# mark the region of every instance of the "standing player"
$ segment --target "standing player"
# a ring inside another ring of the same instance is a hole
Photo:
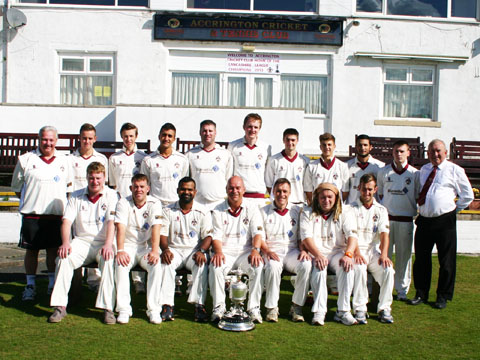
[[[70,163],[73,179],[73,185],[70,191],[76,191],[85,188],[87,184],[86,170],[90,163],[95,162],[100,162],[107,170],[108,161],[106,156],[96,151],[93,147],[93,145],[97,140],[95,127],[88,123],[86,123],[81,126],[79,135],[80,141],[80,147],[74,153],[69,156]],[[99,269],[88,269],[87,271],[88,275],[87,282],[91,290],[98,291],[98,287],[100,283],[101,274]],[[105,175],[105,182],[108,183],[108,171]]]
[[[160,313],[161,309],[159,302],[159,296],[161,284],[161,268],[159,260],[159,253],[160,231],[162,219],[162,212],[161,203],[156,199],[147,195],[150,189],[147,177],[142,174],[135,174],[131,180],[131,196],[121,198],[116,207],[115,223],[117,238],[116,276],[117,296],[117,304],[116,308],[119,313],[116,321],[121,324],[127,324],[132,313],[129,274],[130,270],[138,264],[148,272],[147,291],[147,314],[151,323],[158,324],[162,321]]]
[[[163,225],[161,233],[162,267],[163,279],[160,302],[163,306],[162,313],[162,320],[174,320],[174,302],[175,280],[176,271],[184,267],[192,272],[192,283],[189,295],[188,302],[195,305],[195,321],[204,322],[209,320],[205,307],[205,301],[208,285],[208,273],[207,252],[211,244],[212,225],[210,212],[203,206],[194,201],[196,190],[195,181],[189,177],[185,177],[180,180],[177,192],[179,201],[164,208]]]
[[[115,234],[114,221],[115,209],[118,197],[115,191],[105,186],[105,167],[96,161],[87,166],[87,187],[76,191],[71,195],[64,213],[61,229],[62,244],[58,250],[56,279],[50,302],[55,310],[48,320],[51,324],[59,322],[67,315],[66,308],[68,301],[68,295],[74,270],[90,263],[97,261],[102,274],[96,302],[96,307],[104,310],[104,323],[113,325],[116,321],[113,311],[115,295],[114,276],[114,253],[113,242]],[[73,240],[70,241],[73,226]]]
[[[290,311],[293,321],[304,321],[301,309],[305,302],[308,291],[311,268],[311,258],[303,248],[298,236],[301,207],[289,203],[290,189],[290,182],[285,178],[280,178],[275,181],[273,189],[274,202],[260,209],[265,229],[265,241],[262,245],[265,263],[265,277],[266,297],[265,306],[267,311],[266,321],[277,322],[279,313],[278,304],[283,267],[288,271],[296,274],[295,288],[292,298],[292,305]]]
[[[387,208],[390,224],[389,235],[390,241],[388,255],[391,259],[393,251],[393,245],[395,245],[395,287],[397,294],[397,300],[406,301],[411,281],[411,259],[413,239],[413,218],[417,213],[417,209],[416,200],[418,195],[417,186],[417,169],[409,165],[407,161],[410,154],[409,146],[406,141],[400,140],[393,144],[393,162],[381,169],[378,173],[377,184],[378,182],[378,193],[383,205]]]
[[[349,170],[349,190],[347,203],[351,204],[359,198],[359,190],[358,192],[359,179],[365,174],[370,173],[376,176],[380,168],[384,167],[385,163],[373,158],[370,154],[372,147],[369,136],[364,134],[357,136],[355,147],[356,147],[357,156],[347,162]]]
[[[311,204],[312,200],[312,194],[314,190],[320,184],[326,182],[334,184],[342,193],[342,199],[346,199],[349,189],[348,187],[349,173],[347,164],[339,160],[333,155],[336,147],[335,138],[331,133],[325,133],[319,136],[321,153],[320,158],[310,163],[305,174],[304,184],[304,188],[308,204]]]
[[[311,285],[314,295],[314,302],[312,308],[313,316],[312,325],[324,325],[325,316],[327,311],[327,267],[336,273],[338,290],[337,311],[333,319],[346,325],[352,325],[357,323],[350,311],[350,298],[354,283],[354,272],[353,253],[357,245],[357,233],[355,220],[351,211],[342,211],[342,203],[339,191],[332,183],[322,183],[314,191],[311,208],[307,208],[301,213],[300,230],[301,238],[305,247],[313,257],[312,264]]]
[[[268,159],[271,155],[271,146],[259,140],[258,135],[262,125],[262,119],[259,114],[251,113],[244,118],[243,127],[245,136],[232,142],[228,145],[228,149],[232,154],[234,162],[234,175],[241,177],[245,185],[245,192],[244,197],[254,202],[259,206],[265,206],[265,194],[266,190],[265,179],[265,171]]]
[[[55,280],[55,260],[58,247],[61,243],[60,231],[61,219],[67,200],[67,188],[71,185],[70,170],[67,157],[57,152],[55,148],[58,137],[57,130],[51,126],[43,126],[39,132],[39,145],[38,149],[20,156],[17,163],[13,174],[11,188],[21,200],[19,210],[22,215],[22,225],[19,246],[26,249],[24,261],[27,283],[21,300],[34,300],[36,293],[36,286],[35,282],[38,262],[38,254],[40,249],[46,249],[49,283],[47,292],[50,296]]]
[[[238,176],[233,176],[227,183],[227,200],[215,208],[212,213],[213,230],[212,239],[212,246],[214,254],[211,260],[209,268],[209,282],[213,303],[212,321],[219,321],[225,313],[225,276],[233,269],[240,269],[249,276],[249,294],[247,309],[253,322],[261,323],[260,303],[262,295],[263,285],[262,279],[263,263],[260,251],[264,234],[262,222],[258,206],[254,203],[242,201],[245,191],[245,187],[242,179]]]
[[[176,190],[180,179],[188,175],[188,161],[186,156],[174,150],[172,146],[175,140],[176,133],[176,129],[174,125],[170,123],[166,123],[161,127],[159,135],[160,145],[156,151],[143,159],[140,172],[148,177],[151,189],[151,195],[157,198],[161,201],[164,207],[176,201],[177,197]]]
[[[233,160],[230,152],[215,143],[216,131],[216,124],[211,120],[205,120],[200,123],[200,130],[201,144],[191,149],[186,155],[188,159],[190,167],[190,175],[196,181],[197,187],[197,194],[194,201],[203,205],[210,211],[217,205],[225,200],[226,194],[225,190],[227,180],[233,175]]]
[[[283,134],[283,141],[285,146],[284,150],[270,158],[265,174],[265,182],[267,187],[267,191],[273,198],[272,188],[277,179],[282,178],[287,178],[291,185],[291,195],[288,201],[298,205],[303,205],[305,198],[303,186],[305,171],[310,160],[305,156],[298,153],[296,149],[299,138],[299,134],[297,130],[292,128],[287,128]]]
[[[393,318],[391,314],[391,307],[393,299],[392,294],[394,283],[394,272],[392,263],[388,256],[389,238],[389,226],[387,209],[378,203],[374,198],[377,188],[375,176],[371,174],[365,174],[360,179],[359,186],[360,198],[352,204],[357,222],[358,236],[358,244],[354,254],[356,266],[353,294],[353,305],[356,319],[359,324],[367,324],[367,304],[368,300],[367,271],[371,273],[380,286],[379,300],[377,310],[379,320],[383,323],[393,323]]]
[[[109,171],[109,185],[119,193],[122,198],[126,197],[132,194],[130,188],[132,176],[136,175],[139,171],[142,160],[147,155],[144,151],[137,150],[136,144],[136,140],[138,136],[138,129],[134,124],[126,123],[121,126],[120,132],[123,142],[123,149],[110,156],[108,169]],[[136,293],[145,293],[144,274],[140,272],[132,272],[132,277]]]

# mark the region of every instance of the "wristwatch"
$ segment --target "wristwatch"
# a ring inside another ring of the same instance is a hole
[[[207,251],[202,248],[200,248],[199,251],[204,254],[207,254]]]
[[[261,249],[257,247],[253,247],[252,249],[258,251],[256,252],[260,253]]]

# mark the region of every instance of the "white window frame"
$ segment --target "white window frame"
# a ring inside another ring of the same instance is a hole
[[[59,67],[57,84],[60,84],[57,93],[58,95],[58,103],[61,103],[61,93],[60,85],[62,75],[73,75],[96,76],[112,76],[111,96],[112,100],[111,106],[116,104],[116,71],[115,54],[97,53],[78,53],[59,52],[58,56],[59,62],[58,61]],[[90,60],[111,60],[111,67],[110,71],[90,71]],[[63,70],[63,59],[68,59],[83,60],[84,66],[83,71],[67,70]],[[97,106],[90,104],[65,104],[63,105],[78,106]],[[110,106],[109,104],[104,106]]]
[[[272,107],[275,107],[275,104],[279,104],[280,89],[278,85],[280,79],[278,75],[271,75],[251,73],[246,74],[236,73],[221,73],[220,77],[222,85],[220,88],[221,94],[221,104],[224,106],[228,106],[228,78],[246,78],[246,86],[245,107],[255,107],[255,78],[267,78],[272,79]]]
[[[391,0],[382,0],[382,12],[375,12],[357,11],[357,0],[353,0],[353,6],[354,12],[358,15],[364,15],[370,17],[384,17],[404,19],[413,19],[424,20],[439,21],[443,20],[463,22],[478,22],[480,18],[480,0],[476,0],[477,5],[475,17],[456,17],[452,16],[452,0],[447,0],[447,17],[420,16],[410,15],[392,15],[387,13],[387,1]]]
[[[406,121],[426,121],[435,122],[437,117],[437,100],[438,80],[437,69],[435,65],[411,64],[406,64],[384,63],[382,71],[382,77],[380,107],[380,118],[385,120]],[[385,95],[385,84],[400,85],[409,85],[413,86],[417,85],[422,86],[430,85],[432,88],[432,101],[431,106],[432,118],[406,117],[388,117],[384,115]],[[397,80],[386,80],[387,69],[407,69],[407,78],[405,81]],[[432,70],[432,82],[420,81],[412,81],[413,74],[412,70]]]
[[[206,12],[222,12],[237,13],[235,12],[242,13],[274,13],[276,14],[281,13],[296,14],[303,15],[314,14],[318,14],[320,10],[320,0],[312,0],[315,4],[317,10],[312,12],[302,11],[273,10],[254,10],[254,4],[255,0],[250,0],[250,9],[246,10],[247,9],[238,10],[240,9],[231,9],[221,8],[217,9],[203,8],[188,7],[190,6],[188,4],[190,0],[185,0],[185,11]],[[192,2],[195,0],[191,0]]]
[[[145,6],[122,5],[118,5],[119,0],[115,0],[113,5],[100,5],[78,4],[50,4],[50,0],[47,0],[43,3],[35,3],[23,2],[20,0],[13,0],[14,5],[27,6],[46,6],[46,5],[54,7],[85,7],[98,9],[102,9],[116,7],[123,9],[123,8],[134,9],[146,9],[150,8],[150,0],[148,0],[147,5]]]

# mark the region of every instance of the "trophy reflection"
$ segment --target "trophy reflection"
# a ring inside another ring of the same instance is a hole
[[[243,274],[241,270],[231,271],[231,282],[229,288],[229,295],[232,305],[229,311],[225,313],[221,320],[219,321],[218,326],[220,329],[228,331],[248,331],[254,329],[255,325],[248,314],[243,308],[244,302],[246,300],[248,292],[248,280],[247,276],[243,282],[242,278]]]

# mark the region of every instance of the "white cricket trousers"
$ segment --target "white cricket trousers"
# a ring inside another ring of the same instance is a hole
[[[149,317],[151,313],[161,313],[161,307],[159,298],[161,283],[161,265],[159,261],[156,265],[148,264],[147,254],[152,250],[150,248],[125,245],[124,249],[130,258],[130,263],[126,266],[119,265],[116,261],[115,267],[116,271],[115,278],[116,278],[117,296],[116,312],[126,312],[132,317],[131,297],[130,292],[130,283],[129,274],[132,268],[138,264],[148,273],[147,278],[147,287],[146,291],[147,305],[147,314]]]
[[[394,286],[398,295],[406,296],[409,290],[411,282],[412,263],[411,259],[413,239],[413,231],[414,227],[413,222],[408,222],[390,221],[390,230],[389,235],[390,239],[388,255],[391,259],[393,252],[393,246],[395,246],[395,267]]]
[[[292,298],[292,302],[297,305],[303,306],[305,303],[309,288],[309,281],[312,264],[311,261],[299,261],[298,257],[301,252],[297,249],[293,249],[282,255],[281,251],[276,252],[280,259],[280,261],[270,260],[265,259],[264,276],[266,291],[266,295],[265,308],[274,308],[278,306],[283,268],[292,273],[296,273],[295,289]]]
[[[207,292],[208,280],[208,268],[207,263],[199,267],[194,261],[193,256],[197,250],[188,249],[174,248],[170,247],[173,257],[170,265],[161,263],[162,271],[162,284],[160,294],[160,304],[174,305],[175,281],[176,271],[184,267],[188,270],[192,272],[192,284],[190,293],[187,302],[194,304],[199,304],[204,305]]]
[[[374,279],[380,286],[380,290],[378,302],[377,312],[384,310],[391,310],[391,308],[393,297],[392,293],[394,284],[394,276],[395,272],[392,266],[385,268],[377,262],[379,261],[380,255],[377,251],[373,250],[366,254],[362,253],[362,255],[369,264],[356,265],[355,280],[353,291],[353,306],[354,312],[361,311],[366,312],[369,295],[367,283],[367,271],[371,273]]]
[[[225,263],[219,267],[215,267],[211,262],[209,266],[209,280],[210,290],[213,301],[213,308],[220,306],[225,307],[225,278],[231,270],[241,269],[249,278],[249,292],[248,297],[247,310],[250,310],[254,308],[259,308],[263,290],[263,265],[262,261],[258,267],[252,267],[248,261],[248,256],[250,255],[250,251],[242,253],[238,256],[233,256],[225,254]]]
[[[78,239],[74,239],[71,243],[71,253],[64,259],[57,257],[56,274],[55,286],[52,293],[50,302],[51,306],[67,306],[68,302],[68,295],[71,285],[74,270],[81,267],[92,263],[97,262],[101,272],[101,279],[96,301],[96,307],[102,309],[113,311],[115,298],[114,269],[114,257],[106,262],[100,254],[100,251],[105,243],[95,241],[91,243]]]
[[[327,257],[329,262],[328,268],[336,274],[338,292],[337,307],[338,311],[351,311],[350,298],[354,285],[354,273],[355,269],[345,272],[339,262],[344,255],[343,251],[338,253],[331,254]],[[314,313],[318,312],[326,315],[327,309],[328,290],[327,287],[327,267],[320,271],[316,266],[312,265],[312,270],[310,284],[313,292],[314,300],[311,311]]]

